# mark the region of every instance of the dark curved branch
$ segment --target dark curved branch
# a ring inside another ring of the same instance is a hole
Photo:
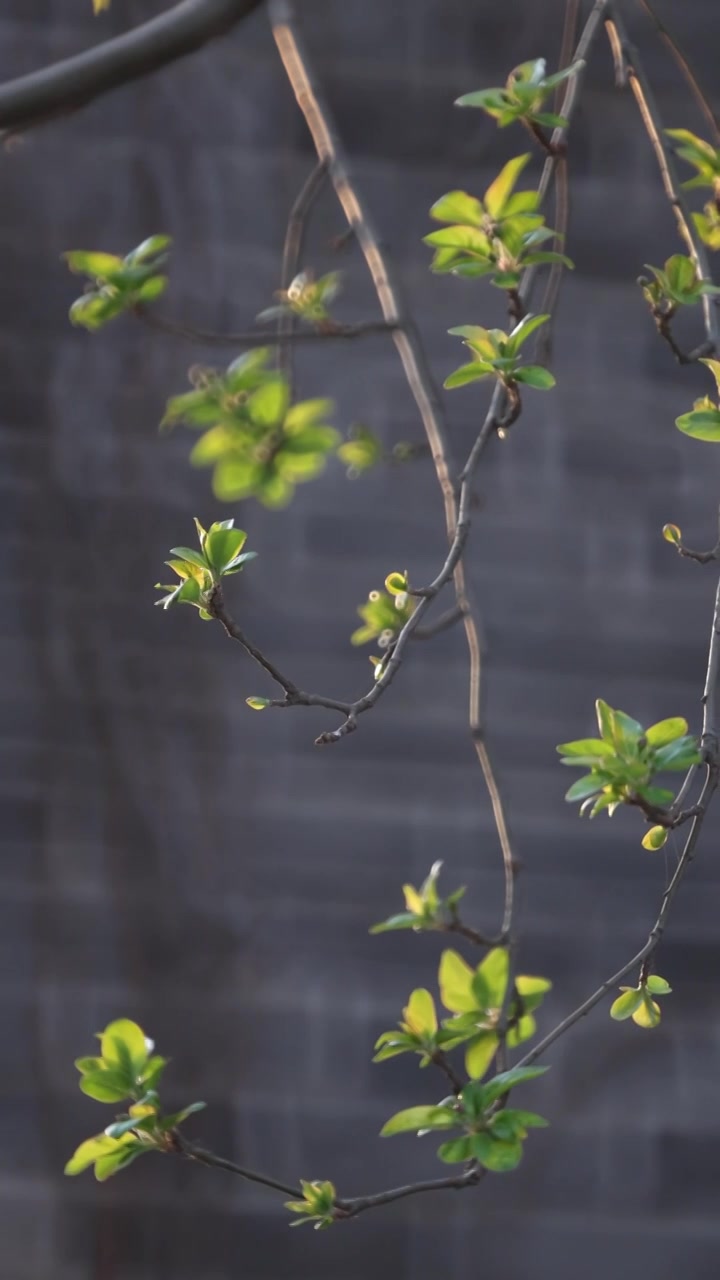
[[[170,10],[132,30],[81,53],[6,83],[0,86],[0,131],[17,132],[83,107],[102,94],[157,71],[164,66],[194,52],[214,38],[224,35],[260,5],[261,0],[182,0]]]

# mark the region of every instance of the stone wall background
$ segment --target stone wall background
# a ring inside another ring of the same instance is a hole
[[[552,1119],[513,1178],[490,1178],[479,1193],[408,1201],[332,1233],[289,1232],[276,1198],[213,1172],[149,1159],[107,1185],[62,1178],[63,1161],[106,1113],[78,1093],[72,1061],[114,1015],[137,1017],[174,1061],[167,1080],[179,1102],[202,1096],[210,1106],[189,1131],[232,1158],[287,1179],[331,1176],[348,1195],[434,1172],[433,1146],[375,1137],[391,1110],[427,1099],[428,1079],[402,1060],[372,1068],[369,1050],[415,983],[433,981],[437,941],[367,935],[367,926],[397,905],[398,887],[444,856],[448,886],[465,883],[478,924],[493,922],[503,887],[489,807],[465,732],[466,656],[459,632],[417,649],[393,690],[352,738],[324,753],[312,747],[324,713],[253,716],[243,704],[264,682],[218,631],[152,608],[152,585],[169,547],[190,539],[191,518],[234,514],[263,557],[230,593],[254,637],[303,685],[353,696],[369,679],[365,656],[348,645],[356,604],[397,565],[422,582],[437,564],[443,515],[430,465],[380,471],[353,485],[335,465],[279,515],[251,504],[218,513],[205,476],[187,468],[188,434],[157,437],[165,397],[184,388],[187,365],[208,355],[122,321],[92,339],[65,322],[76,285],[58,256],[71,246],[125,250],[156,230],[170,231],[177,246],[166,310],[217,329],[247,325],[275,289],[286,214],[313,158],[261,12],[222,44],[27,137],[2,157],[0,470],[3,590],[0,635],[2,858],[0,862],[0,1237],[7,1280],[143,1280],[243,1276],[244,1280],[464,1277],[502,1272],[506,1280],[633,1277],[641,1266],[660,1280],[717,1276],[718,1218],[717,818],[677,905],[660,964],[675,990],[652,1037],[597,1012],[551,1053],[552,1071],[525,1095]],[[716,516],[718,454],[678,435],[672,420],[707,384],[700,370],[678,370],[657,340],[633,278],[676,250],[673,222],[629,94],[615,91],[607,48],[595,52],[573,137],[571,257],[557,325],[557,392],[527,396],[527,413],[504,446],[490,449],[477,482],[482,506],[468,562],[488,635],[488,720],[522,871],[522,966],[556,981],[541,1022],[546,1029],[630,954],[646,931],[677,847],[653,858],[639,849],[639,822],[627,816],[587,826],[564,803],[554,744],[590,730],[596,695],[646,720],[687,712],[696,726],[714,587],[712,572],[679,560],[659,537],[664,520],[677,520],[691,545],[708,543]],[[483,287],[431,277],[422,238],[430,204],[448,188],[484,189],[502,159],[523,149],[524,139],[451,107],[459,93],[500,80],[517,61],[558,50],[561,4],[456,0],[304,0],[305,36],[365,195],[400,270],[440,380],[458,360],[451,324],[502,321],[501,299]],[[422,432],[391,344],[380,338],[299,357],[301,393],[334,395],[340,427],[361,419],[392,441]],[[6,78],[67,54],[165,7],[157,0],[115,0],[110,15],[93,22],[89,0],[6,0],[0,19],[0,75]],[[710,0],[662,6],[711,88],[716,81],[717,12]],[[703,130],[670,63],[650,34],[650,65],[667,122]],[[467,389],[446,398],[456,458],[463,457],[484,410],[483,394]],[[343,317],[376,314],[358,252],[347,251]],[[330,194],[315,220],[310,260],[330,268],[326,244],[344,225]]]

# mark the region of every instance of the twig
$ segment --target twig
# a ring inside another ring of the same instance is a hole
[[[413,1183],[375,1194],[337,1202],[340,1209],[344,1211],[342,1216],[350,1218],[368,1210],[376,1208],[413,1195],[449,1189],[459,1190],[469,1186],[476,1186],[486,1174],[484,1169],[473,1166],[461,1175]]]
[[[465,1083],[457,1074],[452,1066],[445,1053],[441,1050],[436,1050],[431,1059],[432,1063],[440,1068],[450,1082],[454,1093],[458,1096],[461,1092]]]
[[[720,661],[720,581],[719,579],[715,600],[705,684],[702,697],[703,715],[701,743],[705,760],[712,766],[717,763],[718,750],[717,695],[718,672]]]
[[[674,544],[679,555],[705,565],[720,558],[720,508],[718,514],[718,537],[715,546],[708,551],[696,551],[684,545],[681,540]]]
[[[648,0],[637,0],[641,7],[654,23],[657,33],[670,52],[686,81],[704,118],[715,136],[716,142],[720,143],[720,124],[686,57],[664,24],[659,18]]]
[[[261,0],[183,0],[168,11],[130,31],[74,56],[0,85],[0,130],[15,133],[83,107],[102,94],[145,76],[197,50],[214,38],[224,35],[259,6]]]
[[[456,604],[439,616],[435,622],[423,627],[415,627],[414,638],[418,640],[427,640],[432,638],[455,625],[464,615],[463,609]]]
[[[622,21],[614,8],[611,15],[606,20],[606,29],[612,41],[618,43],[626,59],[630,86],[634,95],[647,133],[654,149],[666,195],[673,210],[681,238],[685,241],[689,255],[695,264],[699,277],[706,282],[712,282],[708,256],[701,240],[695,235],[691,215],[676,173],[671,149],[665,138],[656,102],[636,49],[629,40]],[[704,322],[708,340],[716,352],[720,351],[720,329],[717,310],[710,296],[704,295],[702,299]]]
[[[318,744],[336,742],[355,728],[357,715],[373,706],[392,680],[402,660],[404,646],[419,623],[430,601],[452,577],[458,604],[461,609],[470,656],[470,726],[474,734],[480,723],[480,672],[482,652],[478,628],[470,601],[461,557],[469,529],[470,476],[457,504],[448,458],[442,410],[417,329],[404,312],[399,291],[372,224],[349,177],[346,161],[328,114],[309,73],[307,61],[294,28],[292,7],[284,0],[273,0],[270,8],[273,33],[283,65],[314,142],[319,159],[325,162],[339,201],[367,263],[385,321],[394,325],[393,338],[426,432],[443,498],[447,533],[450,545],[446,563],[400,634],[382,674],[371,691],[353,706],[353,711],[339,729],[319,736]],[[490,760],[485,749],[483,773],[492,780],[493,811],[502,815],[502,829],[507,840],[507,825]],[[507,875],[512,862],[503,851]]]
[[[154,330],[198,344],[228,347],[241,346],[252,347],[273,346],[277,344],[312,344],[321,340],[341,339],[350,340],[376,334],[392,332],[392,326],[383,321],[362,322],[354,325],[335,325],[317,329],[299,329],[281,334],[270,331],[254,330],[224,333],[209,331],[183,325],[159,316],[154,310],[137,305],[132,313]]]
[[[292,206],[288,220],[282,260],[280,289],[286,292],[299,270],[310,212],[322,190],[327,176],[326,164],[320,159],[310,174]],[[278,369],[285,374],[291,389],[293,381],[293,348],[286,344],[295,327],[293,314],[285,314],[280,317],[277,330],[278,348]]]
[[[172,1134],[173,1148],[174,1152],[203,1165],[220,1169],[230,1172],[247,1180],[270,1188],[297,1199],[302,1198],[302,1190],[298,1187],[294,1187],[241,1166],[230,1160],[226,1159],[186,1141],[178,1131],[174,1130]]]

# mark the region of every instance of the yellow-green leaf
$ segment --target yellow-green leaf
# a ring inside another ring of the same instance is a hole
[[[651,851],[656,851],[662,848],[666,843],[668,836],[667,829],[661,826],[652,826],[645,834],[642,840],[642,847]]]
[[[472,983],[475,972],[459,954],[452,950],[447,950],[442,953],[439,969],[439,981],[442,1003],[450,1011],[455,1013],[472,1012],[478,1007],[476,998],[472,989]]]
[[[410,1031],[417,1035],[434,1035],[438,1028],[438,1024],[434,1000],[430,992],[426,989],[417,989],[412,992],[407,1005],[403,1011],[404,1022]]]
[[[466,1070],[471,1079],[480,1079],[486,1072],[491,1064],[499,1046],[498,1036],[493,1032],[486,1032],[481,1034],[468,1045],[465,1054],[465,1064]]]

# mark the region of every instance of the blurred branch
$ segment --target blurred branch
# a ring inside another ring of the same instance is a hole
[[[262,0],[180,0],[173,8],[126,33],[69,58],[0,85],[0,131],[18,132],[83,107],[96,98],[112,90],[157,71],[164,66],[196,51],[213,39],[225,34],[257,8]]]
[[[613,8],[611,16],[606,19],[606,27],[613,47],[621,49],[627,65],[627,77],[656,156],[664,188],[677,222],[679,232],[702,280],[712,282],[709,260],[703,243],[694,233],[691,215],[676,173],[671,148],[666,141],[660,114],[637,51],[630,41],[618,12]],[[717,309],[712,298],[705,294],[702,299],[704,321],[707,337],[715,352],[720,352],[720,329]]]
[[[641,7],[650,18],[660,38],[668,49],[692,93],[701,112],[715,137],[716,143],[720,143],[720,126],[717,118],[688,60],[675,40],[664,24],[657,15],[649,0],[637,0]]]
[[[322,191],[327,175],[326,164],[320,159],[308,177],[292,206],[288,220],[282,260],[280,287],[282,293],[286,292],[299,271],[309,216],[315,203]],[[293,370],[293,352],[288,340],[295,330],[295,318],[290,312],[280,318],[277,331],[278,349],[278,367],[287,379],[292,399]]]
[[[177,323],[160,316],[153,310],[138,304],[132,313],[150,327],[171,336],[204,345],[223,346],[269,347],[279,344],[312,344],[321,340],[338,339],[350,340],[374,334],[391,332],[392,326],[383,321],[362,322],[354,325],[331,325],[321,328],[293,330],[282,334],[254,329],[242,332],[223,333],[203,330]]]

